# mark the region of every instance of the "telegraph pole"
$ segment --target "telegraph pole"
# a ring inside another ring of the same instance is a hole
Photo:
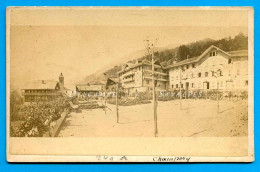
[[[219,81],[217,81],[217,113],[219,113]]]
[[[117,123],[119,123],[119,119],[118,106],[118,86],[119,88],[118,84],[120,83],[116,83],[116,111],[117,119]]]
[[[105,95],[104,96],[105,106],[104,110],[105,108],[105,115],[106,113],[106,104],[107,90],[107,77],[105,72],[104,75],[106,80],[105,83]]]
[[[180,111],[182,108],[182,103],[181,105],[182,99],[182,92],[181,88],[182,80],[182,70],[180,66],[180,85],[179,89],[180,93]]]
[[[159,136],[158,135],[157,120],[157,103],[156,96],[156,92],[155,88],[156,89],[155,85],[154,70],[154,52],[152,52],[152,76],[153,92],[153,102],[154,112],[153,110],[154,114],[154,121],[155,133],[155,137]]]
[[[145,39],[146,49],[147,47],[148,56],[150,56],[151,54],[152,60],[152,82],[153,94],[153,98],[152,102],[153,106],[154,124],[154,136],[157,137],[158,137],[158,133],[157,116],[157,105],[156,94],[155,77],[154,68],[155,70],[154,61],[155,63],[154,58],[154,52],[153,47],[154,49],[154,44],[151,44],[150,46],[150,41],[148,38],[146,41]],[[157,42],[157,39],[156,40]]]

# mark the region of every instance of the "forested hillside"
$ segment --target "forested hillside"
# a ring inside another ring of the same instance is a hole
[[[166,66],[172,64],[174,57],[177,61],[181,61],[190,58],[198,56],[203,53],[206,49],[212,45],[214,45],[221,49],[225,51],[246,50],[248,49],[248,36],[245,35],[241,33],[239,34],[233,38],[229,37],[218,40],[214,40],[209,38],[184,45],[179,45],[181,46],[171,49],[163,48],[162,47],[160,51],[156,51],[154,55],[155,55],[155,59],[160,61],[161,65]],[[122,66],[118,65],[111,68],[105,72],[107,77],[117,77],[117,72],[121,70]],[[86,77],[84,80],[88,82],[94,80],[103,80],[105,79],[103,73],[99,75],[95,74],[96,75]],[[133,63],[138,59],[146,59],[151,60],[151,57],[145,56],[138,58],[127,62],[131,62]]]
[[[212,45],[214,45],[219,48],[225,51],[246,50],[248,49],[248,37],[241,33],[239,34],[233,38],[230,37],[221,39],[219,40],[205,39],[201,41],[194,42],[186,45],[180,45],[179,47],[159,52],[155,52],[155,58],[160,61],[163,66],[171,65],[174,58],[178,61],[186,60],[184,59],[195,57],[201,55],[206,49]],[[149,59],[150,58],[146,56],[147,57],[142,57],[142,59],[147,58],[145,59]]]

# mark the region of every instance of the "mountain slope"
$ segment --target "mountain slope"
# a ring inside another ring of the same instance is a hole
[[[233,38],[229,37],[218,40],[214,40],[209,38],[194,42],[184,45],[169,45],[165,47],[158,47],[154,49],[154,55],[155,59],[159,61],[163,67],[172,64],[173,59],[178,60],[176,61],[181,61],[185,59],[194,57],[198,56],[208,48],[212,45],[214,45],[225,51],[244,50],[248,49],[248,37],[241,33]],[[82,84],[97,81],[104,81],[107,76],[108,77],[116,77],[117,72],[121,70],[123,64],[130,62],[134,62],[138,59],[146,59],[151,60],[151,57],[146,56],[146,50],[144,49],[132,53],[119,59],[116,59],[105,67],[99,70],[95,73],[91,75],[87,76],[76,84]],[[104,72],[106,76],[105,78]]]

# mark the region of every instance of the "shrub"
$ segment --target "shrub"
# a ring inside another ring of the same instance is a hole
[[[43,136],[44,133],[49,130],[49,125],[52,121],[56,121],[57,120],[61,117],[61,113],[68,107],[68,101],[64,99],[57,99],[53,101],[49,101],[34,103],[29,104],[31,105],[24,106],[21,113],[22,113],[25,119],[18,128],[18,131],[14,131],[14,127],[11,131],[10,135],[13,136],[23,137],[25,136],[32,137],[36,137]]]
[[[133,99],[118,99],[118,105],[121,106],[130,106],[140,104],[147,104],[152,102],[149,100]],[[107,101],[107,103],[112,104],[116,105],[114,104],[116,104],[116,100],[115,99],[111,99]]]

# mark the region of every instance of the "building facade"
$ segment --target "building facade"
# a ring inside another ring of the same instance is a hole
[[[127,63],[124,65],[122,70],[118,72],[119,80],[122,86],[123,90],[127,95],[131,95],[136,93],[139,92],[147,92],[152,91],[152,64],[149,60],[144,60],[140,61],[140,60],[135,63]],[[155,62],[155,79],[157,83],[156,89],[159,91],[164,91],[168,89],[168,72],[157,62]]]
[[[172,90],[180,89],[180,87],[186,91],[193,90],[212,90],[216,89],[225,90],[247,90],[248,86],[248,54],[247,50],[235,51],[230,52],[226,52],[214,46],[211,46],[204,52],[199,56],[178,62],[174,61],[172,65],[165,67],[169,72],[169,89]]]
[[[93,96],[95,94],[99,94],[103,89],[103,85],[77,85],[76,87],[76,91],[78,94],[79,95],[87,95],[91,96],[91,95]]]
[[[27,102],[44,101],[53,100],[60,96],[62,96],[63,91],[65,87],[64,86],[64,77],[61,72],[61,74],[59,77],[59,82],[58,82],[54,80],[39,80],[28,82],[21,91],[24,98],[24,101]]]

